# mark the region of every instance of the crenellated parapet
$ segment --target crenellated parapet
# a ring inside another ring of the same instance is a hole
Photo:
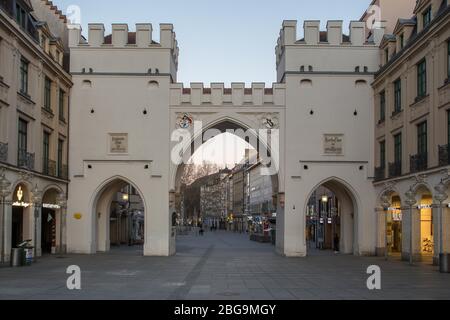
[[[105,28],[104,24],[98,23],[92,23],[88,25],[88,39],[83,38],[81,34],[82,30],[79,26],[72,26],[70,31],[69,42],[71,47],[111,48],[163,48],[172,50],[175,60],[178,61],[179,48],[174,29],[172,24],[160,24],[160,42],[158,43],[153,40],[153,28],[151,23],[145,23],[135,24],[136,31],[130,32],[129,28],[127,24],[112,24],[112,31],[110,35],[105,35]]]
[[[300,39],[297,36],[297,20],[285,20],[282,25],[275,50],[278,73],[278,81],[282,81],[286,72],[354,72],[358,70],[369,72],[375,72],[378,66],[378,61],[374,64],[370,62],[376,60],[371,57],[364,58],[364,49],[375,50],[381,41],[384,31],[383,23],[381,28],[371,30],[371,34],[366,34],[366,22],[362,21],[351,21],[349,27],[349,34],[344,34],[343,27],[343,22],[339,20],[327,21],[325,32],[320,29],[321,22],[317,20],[309,20],[303,22],[304,37]]]
[[[88,26],[87,39],[82,36],[82,28],[78,25],[71,25],[69,31],[69,44],[72,53],[71,60],[71,70],[75,73],[83,72],[83,70],[90,70],[90,73],[128,73],[171,74],[173,81],[176,81],[176,74],[178,67],[178,63],[179,49],[174,28],[172,24],[160,24],[160,42],[154,41],[152,24],[148,23],[140,23],[135,25],[135,31],[130,31],[128,24],[112,24],[110,34],[105,34],[105,25],[101,23],[90,23]],[[90,59],[88,52],[93,52],[89,50],[96,50],[96,59]],[[124,49],[124,54],[118,54],[118,49]]]
[[[264,83],[252,83],[251,88],[246,88],[244,83],[232,83],[230,88],[225,88],[224,83],[211,83],[209,87],[205,87],[203,83],[191,83],[189,88],[185,88],[182,83],[171,84],[171,94],[170,96],[171,106],[179,106],[188,104],[195,106],[207,105],[212,106],[232,105],[235,106],[262,106],[266,105],[285,106],[285,84],[274,83],[272,88],[266,88]]]
[[[277,43],[276,50],[278,59],[281,55],[285,46],[315,46],[320,45],[327,46],[368,46],[379,45],[380,42],[384,33],[384,27],[373,30],[371,39],[367,40],[365,21],[351,21],[349,27],[350,33],[347,35],[343,33],[343,21],[337,20],[333,20],[327,21],[327,31],[320,31],[320,21],[314,20],[304,21],[303,30],[304,28],[304,38],[300,39],[297,39],[297,20],[284,20]]]

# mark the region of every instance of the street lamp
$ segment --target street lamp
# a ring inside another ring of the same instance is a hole
[[[37,240],[38,228],[37,224],[39,216],[39,209],[41,205],[42,199],[42,192],[39,190],[37,185],[36,185],[32,192],[32,199],[34,207],[34,235],[33,239],[34,245],[34,261],[38,260],[37,259]]]
[[[328,202],[328,195],[323,195],[321,199],[322,205],[322,217],[323,221],[322,228],[322,236],[323,238],[322,249],[325,249],[327,232],[326,231],[328,220],[328,210],[326,206],[327,206]]]
[[[125,208],[124,212],[125,211],[128,227],[128,246],[132,246],[132,218],[131,214],[130,191],[130,186],[127,186],[127,193],[125,193],[122,195],[122,199],[125,203],[126,202]]]
[[[60,255],[64,255],[63,243],[64,245],[63,238],[63,226],[66,224],[64,223],[65,217],[65,210],[67,207],[67,202],[66,195],[63,193],[59,193],[56,198],[57,205],[60,207],[60,238],[60,245],[59,247]]]
[[[0,237],[1,246],[0,257],[0,263],[4,263],[5,249],[5,241],[4,236],[5,228],[5,224],[6,202],[5,198],[11,194],[10,188],[11,184],[11,183],[5,176],[4,169],[2,169],[0,175],[0,195],[2,202],[3,206],[2,210],[1,221],[0,226],[1,224]]]
[[[389,200],[389,198],[386,194],[383,194],[382,198],[381,196],[382,207],[383,205],[383,210],[385,214],[385,258],[387,261],[389,256],[388,239],[388,216],[389,208],[391,204]]]
[[[416,196],[415,192],[411,188],[405,193],[406,199],[405,203],[409,206],[410,218],[410,255],[409,260],[411,266],[413,263],[413,206],[417,203]]]
[[[443,241],[443,213],[442,204],[448,197],[445,184],[441,181],[435,188],[436,192],[435,196],[435,200],[439,202],[439,208],[438,206],[439,214],[439,257],[440,273],[447,273],[450,271],[449,268],[448,261],[450,261],[448,254],[444,254]]]

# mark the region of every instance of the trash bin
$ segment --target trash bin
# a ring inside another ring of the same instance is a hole
[[[21,248],[12,248],[11,253],[11,262],[10,260],[11,267],[19,267],[23,266],[23,262],[24,250]]]
[[[22,250],[21,261],[21,265],[24,266],[31,266],[33,262],[34,258],[33,254],[34,250],[34,247],[30,245],[32,240],[25,240],[25,241],[18,245],[17,247]]]
[[[443,273],[450,273],[450,254],[440,254],[440,272]]]

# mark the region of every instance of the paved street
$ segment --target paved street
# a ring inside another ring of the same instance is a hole
[[[435,267],[422,264],[411,267],[407,264],[399,261],[385,261],[381,258],[365,258],[335,255],[331,253],[317,253],[305,258],[288,259],[275,254],[271,245],[250,242],[246,235],[219,232],[208,233],[203,237],[193,236],[179,236],[178,241],[178,254],[174,257],[165,258],[155,257],[141,257],[139,247],[114,249],[111,253],[92,256],[72,255],[65,258],[43,257],[35,266],[13,269],[4,267],[0,269],[0,299],[202,299],[234,300],[239,299],[445,299],[450,299],[450,275],[439,274]],[[366,289],[366,267],[376,264],[382,268],[382,290],[374,292]],[[82,271],[82,291],[69,291],[66,287],[66,268],[70,265],[79,265]]]

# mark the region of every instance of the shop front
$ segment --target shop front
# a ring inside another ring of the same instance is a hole
[[[59,190],[51,188],[45,192],[42,199],[41,220],[41,250],[42,254],[56,254],[61,249],[63,234],[62,235],[63,227],[63,209],[61,206],[61,197],[65,196]]]
[[[11,243],[12,247],[17,247],[18,245],[26,240],[32,239],[31,226],[31,209],[30,196],[27,188],[25,185],[19,184],[14,191],[13,195],[12,212],[12,220],[11,239]]]
[[[403,214],[401,208],[400,197],[392,197],[392,207],[389,209],[387,217],[387,239],[389,251],[390,255],[397,255],[401,254],[402,250],[402,234]]]
[[[420,217],[420,239],[421,247],[420,251],[423,256],[427,256],[432,257],[434,253],[434,236],[433,221],[432,206],[433,200],[431,195],[424,195],[421,200],[419,207]]]

